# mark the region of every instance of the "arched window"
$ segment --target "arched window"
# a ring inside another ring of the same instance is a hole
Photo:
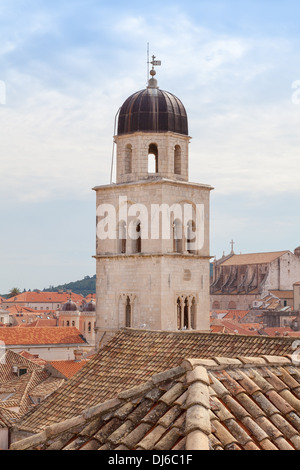
[[[127,232],[126,222],[125,221],[121,221],[119,224],[118,231],[118,252],[124,254],[126,253]]]
[[[220,302],[216,301],[214,301],[212,307],[212,309],[216,310],[220,309]]]
[[[181,302],[179,297],[177,300],[177,327],[179,331],[181,328]]]
[[[88,325],[88,331],[90,334],[91,330],[91,322],[89,322]]]
[[[177,326],[179,330],[185,330],[196,329],[196,300],[194,296],[179,296],[177,299],[176,309],[177,307]]]
[[[75,327],[75,321],[72,321],[72,327]]]
[[[126,300],[125,315],[125,326],[129,328],[131,327],[131,303],[130,298],[128,295]]]
[[[192,329],[196,329],[196,302],[195,298],[192,299],[191,312],[191,327]]]
[[[125,174],[129,174],[132,173],[132,145],[130,144],[128,144],[125,149]]]
[[[237,307],[235,302],[234,301],[230,301],[228,305],[228,309],[231,310],[235,310]]]
[[[181,147],[178,145],[176,145],[174,151],[174,174],[179,175],[181,175]]]
[[[158,173],[158,149],[157,144],[153,143],[152,142],[149,146],[148,153],[148,173]]]
[[[174,219],[173,230],[173,251],[177,253],[182,253],[182,234],[183,236],[182,229],[182,225],[181,220],[177,219],[175,221]]]
[[[184,308],[183,323],[183,329],[189,329],[190,325],[189,311],[188,300],[186,297],[184,304]]]

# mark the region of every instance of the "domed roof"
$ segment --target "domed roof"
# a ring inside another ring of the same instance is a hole
[[[67,302],[62,305],[62,311],[75,311],[77,310],[77,306],[75,302],[72,301],[72,299],[69,299]]]
[[[133,94],[125,101],[120,110],[118,121],[118,135],[121,135],[140,131],[145,132],[167,132],[169,131],[185,135],[188,135],[188,123],[187,114],[183,104],[176,96],[166,91],[160,90],[157,86],[157,80],[153,78],[149,80],[148,87]]]
[[[294,254],[299,257],[300,257],[300,246],[298,247],[294,250]]]
[[[96,305],[94,300],[91,300],[85,307],[85,311],[90,312],[96,311]]]

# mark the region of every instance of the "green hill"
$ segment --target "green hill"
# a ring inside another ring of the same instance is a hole
[[[45,289],[44,290],[44,291],[53,292],[58,292],[56,291],[61,290],[65,291],[70,290],[74,293],[83,295],[85,297],[89,294],[95,293],[96,291],[96,275],[92,276],[94,277],[86,276],[85,275],[84,279],[72,282],[57,286],[50,286],[49,288]]]

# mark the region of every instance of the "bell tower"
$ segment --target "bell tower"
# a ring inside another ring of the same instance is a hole
[[[209,241],[209,203],[211,186],[189,182],[188,153],[191,138],[188,134],[188,120],[186,110],[179,98],[169,92],[161,90],[158,86],[154,61],[147,87],[135,93],[125,100],[119,111],[117,133],[115,137],[117,161],[116,184],[95,187],[97,204],[97,243],[96,247],[97,275],[97,299],[96,332],[97,344],[101,345],[120,328],[126,327],[159,330],[210,330],[209,306],[210,264]]]

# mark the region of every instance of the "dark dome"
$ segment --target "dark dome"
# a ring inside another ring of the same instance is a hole
[[[167,132],[169,131],[185,135],[188,135],[188,121],[186,111],[182,103],[177,97],[170,93],[159,89],[158,87],[150,87],[137,92],[130,96],[124,103],[120,109],[118,123],[118,135],[122,135],[139,131],[146,132]]]
[[[62,311],[75,311],[77,310],[77,306],[75,302],[73,302],[70,298],[67,302],[62,305]]]
[[[300,257],[300,246],[298,247],[294,250],[294,254],[299,257]]]
[[[90,312],[96,311],[96,305],[94,301],[92,299],[85,307],[85,311]]]

